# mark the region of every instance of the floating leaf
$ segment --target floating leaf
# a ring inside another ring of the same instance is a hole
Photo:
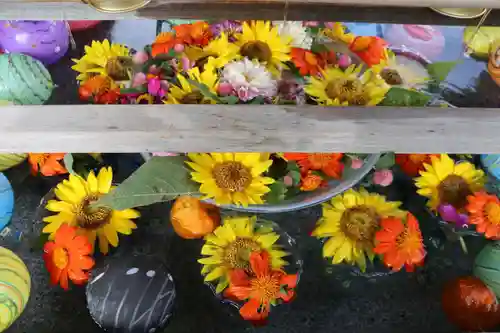
[[[383,101],[378,105],[385,106],[426,106],[431,100],[432,96],[418,91],[412,90],[396,87],[392,87],[387,93]]]
[[[120,185],[108,194],[100,198],[94,205],[99,206],[103,205],[117,210],[150,205],[155,203],[173,200],[179,196],[186,195],[198,195],[199,185],[191,180],[189,168],[185,164],[186,158],[183,156],[171,156],[167,157],[154,157],[145,163]]]
[[[439,83],[445,80],[453,68],[460,62],[456,61],[444,61],[442,62],[435,62],[431,64],[430,64],[426,67],[429,73],[434,80],[438,83]]]
[[[395,157],[394,153],[390,152],[391,153],[387,153],[383,154],[377,162],[375,166],[376,169],[388,169],[395,165]]]
[[[284,183],[284,182],[280,180],[273,182],[269,187],[271,191],[266,195],[266,201],[270,203],[277,203],[284,200],[287,191],[287,187]]]
[[[73,168],[74,158],[73,160],[73,155],[70,153],[66,153],[64,156],[64,160],[63,158],[65,168],[66,168],[69,173],[75,175],[76,173]]]

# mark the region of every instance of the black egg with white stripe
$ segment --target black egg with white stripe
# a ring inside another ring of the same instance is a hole
[[[121,333],[151,333],[159,331],[167,322],[171,315],[176,293],[172,277],[161,260],[151,256],[132,256],[128,257],[109,257],[97,265],[92,272],[92,277],[87,286],[86,292],[88,308],[92,317],[101,328],[108,332]]]

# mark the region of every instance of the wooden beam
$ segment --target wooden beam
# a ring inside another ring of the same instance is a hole
[[[236,105],[113,105],[105,106],[93,105],[9,106],[0,108],[0,152],[126,152],[159,151],[297,151],[312,152],[325,151],[364,152],[368,153],[385,151],[408,152],[490,153],[499,152],[500,114],[497,109],[453,108],[420,108],[374,107],[329,108],[309,106],[298,107],[269,105],[264,106]]]
[[[139,18],[162,19],[176,18],[201,19],[267,19],[278,20],[283,19],[285,11],[285,0],[154,0],[147,7],[136,12],[115,14],[101,13],[76,0],[65,0],[61,1],[47,0],[0,0],[0,19],[31,19],[35,20],[52,19],[88,19],[111,20]],[[372,0],[287,0],[287,18],[291,20],[336,21],[351,21],[389,23],[405,23],[451,25],[475,25],[478,20],[465,20],[450,18],[434,12],[427,7],[432,5],[449,7],[458,6],[467,6],[500,8],[500,0],[424,0],[420,1],[408,0],[386,0],[379,2],[387,6],[400,6],[398,7],[380,7]],[[500,11],[493,11],[485,25],[500,25]]]

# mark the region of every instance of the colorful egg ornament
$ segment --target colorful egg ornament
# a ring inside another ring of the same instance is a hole
[[[24,153],[0,153],[0,172],[4,171],[21,163],[26,159],[28,155]]]
[[[9,181],[6,176],[2,173],[0,173],[0,231],[9,223],[12,217],[14,205],[14,193],[11,185]]]
[[[428,25],[403,25],[395,24],[393,25],[388,25],[384,32],[383,38],[389,42],[392,47],[405,47],[415,51],[427,58],[431,59],[436,59],[443,52],[445,45],[445,39],[439,28]]]
[[[54,85],[50,74],[41,62],[29,56],[22,54],[4,54],[0,56],[0,100],[5,100],[13,102],[14,104],[25,105],[29,104],[38,105],[42,104],[48,100],[52,92]]]
[[[119,256],[107,257],[99,263],[92,272],[92,277],[86,288],[87,306],[92,317],[97,324],[106,331],[118,333],[148,333],[157,332],[166,325],[168,320],[171,316],[176,294],[173,278],[162,261],[155,257],[144,255],[138,256]]]
[[[488,72],[495,83],[500,86],[500,39],[491,44],[489,56],[488,61]]]
[[[4,53],[20,53],[28,55],[40,61],[46,65],[54,64],[67,53],[69,46],[69,31],[65,21],[48,21],[10,20],[8,21],[0,21],[0,48],[4,49]]]
[[[4,332],[20,315],[24,309],[28,301],[31,287],[31,282],[29,273],[25,265],[20,258],[11,251],[0,246],[0,332]]]
[[[496,294],[496,297],[500,298],[500,241],[496,241],[487,244],[480,252],[475,259],[473,271],[474,275],[480,279]]]

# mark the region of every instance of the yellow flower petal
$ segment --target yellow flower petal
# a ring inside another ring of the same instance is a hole
[[[108,193],[111,187],[112,183],[113,173],[111,167],[107,167],[109,168],[101,168],[97,177],[98,183],[98,189],[99,193],[103,193],[104,194]]]
[[[90,172],[87,178],[87,184],[88,192],[91,193],[98,193],[98,182],[96,177],[93,171],[90,171]]]

